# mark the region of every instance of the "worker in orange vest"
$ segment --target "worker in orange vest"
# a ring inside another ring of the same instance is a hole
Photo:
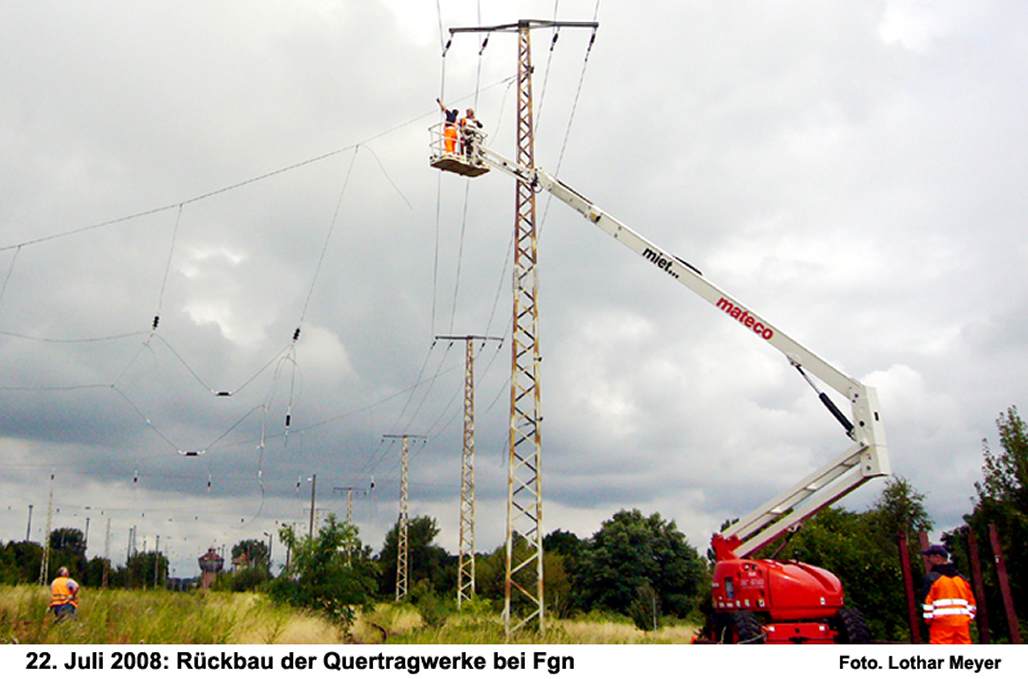
[[[54,579],[51,585],[51,597],[49,608],[53,611],[58,622],[70,617],[74,618],[77,610],[80,587],[77,582],[70,578],[68,569],[62,566],[58,570],[58,577]]]
[[[448,109],[438,97],[436,101],[445,117],[443,133],[445,152],[448,154],[456,154],[456,150],[458,138],[458,133],[457,126],[459,113],[458,109]]]
[[[958,573],[954,564],[950,563],[947,550],[941,545],[933,545],[922,552],[931,566],[931,570],[925,577],[923,612],[923,617],[929,628],[931,644],[972,644],[969,630],[970,624],[976,613],[976,602],[971,587],[965,578]]]

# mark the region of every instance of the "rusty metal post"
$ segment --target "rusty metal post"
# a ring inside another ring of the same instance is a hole
[[[401,449],[401,485],[399,505],[399,516],[397,530],[397,567],[395,600],[399,601],[406,596],[408,588],[408,489],[409,441],[407,437],[403,435]]]
[[[914,589],[907,537],[905,531],[898,532],[897,540],[903,580],[906,596],[911,639],[911,643],[918,644],[922,643],[921,632],[921,621]]]
[[[1021,644],[1022,640],[1020,635],[1019,624],[1010,589],[1007,570],[1001,547],[998,533],[995,524],[989,523],[989,530],[990,542],[992,548],[997,575],[1005,610],[1012,643]]]
[[[436,335],[435,340],[465,341],[464,404],[464,419],[460,473],[460,484],[457,586],[457,609],[461,610],[464,601],[469,601],[474,597],[476,590],[475,537],[476,513],[475,484],[475,438],[474,341],[480,340],[483,348],[488,341],[503,342],[503,337],[469,334],[464,336],[454,335]]]
[[[972,574],[972,582],[977,604],[976,621],[979,632],[979,642],[986,644],[991,642],[984,585],[977,541],[973,529],[968,526],[967,538],[968,551]]]
[[[395,601],[401,601],[408,592],[408,569],[409,557],[408,534],[408,495],[409,485],[408,481],[409,459],[409,439],[416,439],[427,440],[426,436],[403,434],[385,434],[382,439],[401,439],[401,466],[399,508],[397,527],[397,556]]]
[[[511,366],[507,510],[503,617],[507,636],[536,618],[540,633],[544,628],[541,467],[540,362],[537,257],[536,190],[529,182],[519,179],[516,186],[514,254],[512,356]],[[530,22],[518,22],[517,137],[516,162],[522,167],[535,168]],[[514,555],[514,539],[518,534],[526,541],[527,552],[524,556]],[[514,595],[525,604],[524,616],[516,622],[512,602]]]
[[[519,178],[516,185],[514,234],[512,347],[508,457],[506,541],[503,620],[507,638],[524,625],[537,621],[539,632],[545,632],[543,575],[540,368],[538,285],[538,246],[536,216],[536,187],[531,179]],[[515,24],[452,28],[449,34],[468,33],[516,32],[518,46],[516,140],[515,162],[521,168],[535,168],[531,46],[530,36],[532,28],[589,28],[596,32],[597,22],[546,21],[522,19]],[[518,536],[526,542],[524,554],[514,554],[514,541]]]

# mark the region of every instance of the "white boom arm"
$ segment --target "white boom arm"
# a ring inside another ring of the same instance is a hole
[[[825,406],[842,425],[852,442],[839,457],[730,526],[715,546],[719,558],[747,557],[826,506],[873,478],[890,474],[888,455],[875,390],[842,372],[755,313],[747,306],[706,279],[700,271],[654,244],[604,211],[587,198],[542,169],[522,167],[481,144],[474,149],[473,160],[497,169],[545,190],[580,213],[592,223],[672,278],[712,304],[744,328],[782,353],[814,389]],[[808,372],[849,400],[852,420],[848,419],[810,377]]]

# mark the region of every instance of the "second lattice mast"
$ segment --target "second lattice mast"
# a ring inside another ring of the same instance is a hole
[[[474,341],[479,340],[484,344],[488,341],[503,341],[503,337],[495,337],[476,335],[455,336],[449,335],[437,335],[436,340],[465,340],[464,419],[460,473],[459,528],[457,591],[457,607],[459,611],[464,601],[470,601],[475,595],[475,527],[476,511],[474,462],[475,464],[474,357]]]

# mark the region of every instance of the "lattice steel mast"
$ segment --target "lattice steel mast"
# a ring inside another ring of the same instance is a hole
[[[475,593],[475,523],[476,513],[474,461],[475,457],[474,388],[474,341],[479,340],[484,343],[490,340],[503,341],[503,337],[495,337],[476,335],[455,336],[451,335],[436,335],[436,340],[464,340],[466,345],[465,358],[464,401],[464,420],[460,474],[459,535],[458,575],[457,580],[457,608],[461,609],[463,601],[471,600]]]
[[[409,458],[409,439],[426,439],[426,437],[406,434],[385,434],[382,438],[401,439],[401,468],[399,510],[399,515],[397,525],[397,559],[395,600],[399,601],[406,596],[408,589],[408,478]]]
[[[535,186],[519,176],[516,186],[514,243],[512,347],[508,452],[508,476],[504,608],[505,631],[508,636],[532,621],[537,619],[540,632],[545,630],[543,576],[541,442],[539,311],[538,300],[536,199]],[[516,32],[518,61],[517,80],[516,162],[523,167],[534,167],[534,130],[532,89],[531,30],[535,28],[598,28],[597,22],[572,22],[523,19],[514,24],[479,27],[451,28],[449,33]],[[515,553],[515,537],[525,546]]]

